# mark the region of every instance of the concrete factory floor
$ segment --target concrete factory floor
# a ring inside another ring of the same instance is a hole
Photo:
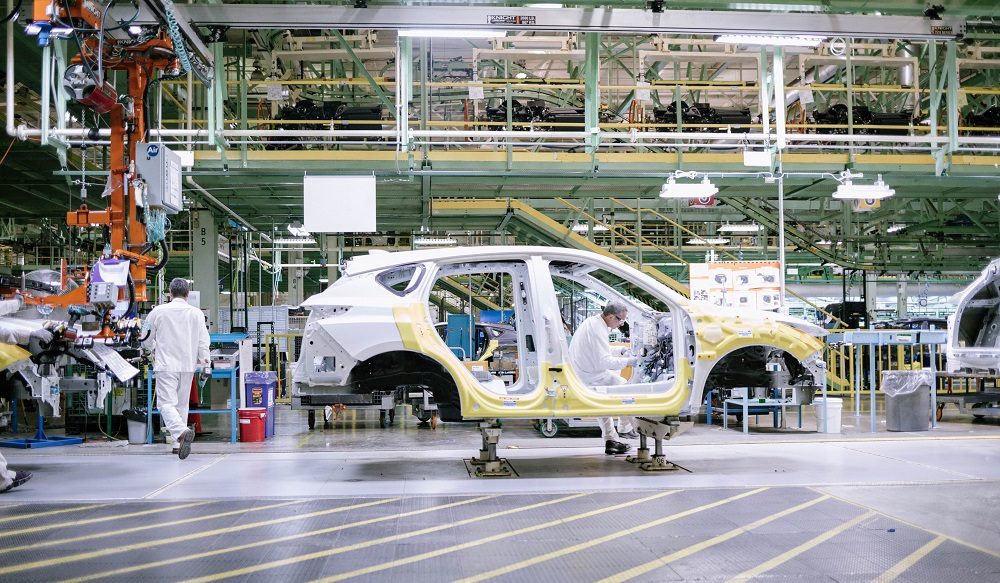
[[[432,430],[400,411],[393,426],[380,429],[377,411],[348,411],[328,428],[307,429],[304,413],[278,407],[277,436],[264,443],[228,444],[224,419],[194,445],[192,457],[180,462],[163,444],[129,446],[95,440],[82,445],[31,450],[2,450],[12,468],[34,472],[32,481],[0,497],[0,581],[107,580],[384,580],[397,577],[405,580],[683,581],[766,580],[789,581],[1000,581],[1000,423],[995,417],[977,421],[949,410],[936,430],[912,433],[869,432],[868,415],[854,416],[845,400],[844,434],[814,434],[815,421],[807,412],[802,429],[774,430],[769,417],[761,416],[749,434],[699,423],[667,444],[667,457],[684,469],[646,474],[619,456],[605,456],[599,435],[587,430],[543,439],[527,421],[505,422],[499,450],[519,475],[513,478],[473,479],[463,459],[475,455],[481,442],[474,423],[445,423]]]

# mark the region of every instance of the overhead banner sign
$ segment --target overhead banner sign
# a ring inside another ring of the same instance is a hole
[[[311,233],[367,233],[376,231],[376,181],[374,175],[350,176],[315,176],[305,175],[303,183],[304,228]]]

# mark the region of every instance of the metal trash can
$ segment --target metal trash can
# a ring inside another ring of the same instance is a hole
[[[128,444],[145,444],[147,440],[147,410],[141,409],[128,409],[121,412],[127,421],[128,433]]]
[[[909,371],[891,370],[882,372],[881,388],[885,395],[886,425],[887,430],[908,432],[929,430],[930,422],[930,392],[936,381],[931,370],[915,370]]]

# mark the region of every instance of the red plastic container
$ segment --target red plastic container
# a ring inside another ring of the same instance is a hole
[[[241,442],[263,442],[265,439],[266,418],[267,408],[244,408],[238,410],[239,416],[239,430]]]

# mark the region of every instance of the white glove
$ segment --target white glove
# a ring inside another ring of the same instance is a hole
[[[629,357],[627,361],[627,366],[635,366],[638,362],[639,361],[638,357]]]
[[[628,356],[630,352],[630,347],[628,346],[623,346],[625,347],[620,347],[619,355],[622,356]]]
[[[43,344],[48,344],[54,339],[54,335],[51,331],[44,329],[40,329],[30,332],[30,339],[35,340]]]

